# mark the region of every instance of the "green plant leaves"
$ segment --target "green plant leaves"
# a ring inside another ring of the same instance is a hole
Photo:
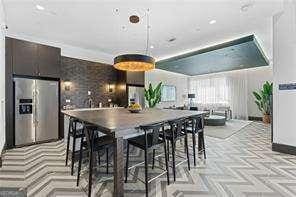
[[[261,100],[261,97],[259,93],[258,95],[258,93],[254,91],[253,94],[257,100]]]
[[[161,92],[162,82],[160,82],[156,87],[154,90],[151,83],[150,83],[147,91],[145,88],[145,98],[148,102],[148,106],[151,108],[155,107],[157,103],[159,103],[161,100]]]
[[[262,88],[262,89],[257,92],[254,91],[253,94],[256,100],[255,101],[256,105],[257,105],[259,110],[264,114],[270,114],[271,105],[270,100],[271,95],[272,97],[272,89],[273,83],[268,83],[270,82],[266,81]]]

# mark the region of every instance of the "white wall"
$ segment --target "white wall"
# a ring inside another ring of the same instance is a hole
[[[163,108],[164,107],[168,107],[173,105],[178,106],[183,106],[185,101],[182,96],[182,95],[186,95],[186,98],[188,93],[187,88],[187,76],[182,74],[179,74],[158,69],[154,69],[154,70],[146,72],[145,73],[145,85],[147,88],[150,82],[153,86],[155,86],[160,82],[164,83],[162,84],[165,85],[172,85],[176,86],[176,91],[177,97],[175,102],[162,102],[157,105],[157,107]]]
[[[279,84],[288,83],[296,83],[296,13],[296,0],[284,0],[284,12],[275,16],[273,20],[273,44],[274,42],[273,51],[273,60],[274,66],[273,70],[274,82],[274,134],[273,139],[275,143],[283,144],[287,145],[296,146],[296,123],[295,125],[296,117],[296,90],[279,90]]]
[[[253,94],[253,91],[257,91],[262,88],[263,85],[266,81],[271,82],[273,81],[273,73],[271,65],[270,67],[265,67],[253,69],[249,69],[247,72],[247,76],[248,96],[248,104],[247,102],[248,108],[248,116],[258,117],[262,117],[262,113],[259,110],[257,106],[254,101],[255,101]]]
[[[2,1],[0,1],[0,114],[0,155],[1,153],[4,145],[5,139],[5,103],[4,105],[5,97],[5,31],[4,26],[5,22],[4,11]]]

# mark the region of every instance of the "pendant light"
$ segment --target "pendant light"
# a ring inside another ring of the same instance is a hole
[[[120,55],[114,58],[114,67],[119,70],[135,72],[140,71],[147,71],[151,70],[155,68],[155,59],[152,57],[148,55],[149,43],[149,28],[150,30],[149,21],[149,13],[148,15],[149,10],[148,9],[146,14],[147,18],[147,23],[146,50],[146,54],[126,54]],[[133,16],[130,16],[130,22],[133,23],[138,23],[139,21],[139,17],[135,15],[131,15]]]

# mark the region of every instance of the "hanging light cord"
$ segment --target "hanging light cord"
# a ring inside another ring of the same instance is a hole
[[[148,55],[149,45],[149,32],[150,34],[149,29],[150,29],[149,22],[149,10],[148,8],[146,13],[147,17],[147,30],[146,45],[146,55]]]

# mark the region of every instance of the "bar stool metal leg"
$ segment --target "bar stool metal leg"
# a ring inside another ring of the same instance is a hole
[[[188,143],[188,139],[187,132],[185,132],[185,148],[187,157],[188,169],[190,172],[190,160],[189,156]]]
[[[83,149],[82,145],[83,141],[83,138],[81,138],[80,148],[79,155],[79,162],[78,166],[77,179],[77,186],[79,186],[79,182],[81,169],[82,159],[82,155]]]
[[[65,164],[67,167],[68,163],[69,150],[70,142],[70,138],[71,126],[71,122],[73,121],[70,120],[68,132],[67,141],[66,157],[66,164]]]
[[[97,151],[98,157],[98,164],[100,165],[101,164],[100,157],[100,151]]]
[[[173,164],[173,168],[174,182],[176,181],[176,177],[175,164],[175,142],[171,141],[172,147],[172,154]]]
[[[91,197],[92,183],[92,179],[93,163],[93,143],[92,141],[90,150],[89,163],[89,176],[88,191],[88,197]]]
[[[194,166],[196,166],[196,136],[195,132],[192,132],[192,136],[193,146],[193,153],[194,159],[193,157],[194,161]]]
[[[167,151],[167,144],[168,143],[164,142],[164,147],[165,157],[165,161],[167,173],[167,180],[168,186],[170,183],[169,176],[169,172],[168,159],[169,153]]]
[[[166,140],[167,146],[168,158],[168,162],[170,158],[169,159],[170,149],[170,145],[169,140]]]
[[[145,152],[145,183],[146,197],[148,197],[148,163],[147,154],[147,150],[143,151]]]
[[[71,175],[73,175],[74,168],[75,158],[75,153],[76,139],[76,131],[73,131],[73,139],[72,154],[71,169]]]
[[[109,152],[107,147],[106,150],[106,174],[109,174]]]
[[[203,130],[202,133],[202,146],[204,155],[204,159],[206,159],[206,154],[205,145],[204,132]]]
[[[126,161],[125,176],[125,183],[127,183],[128,174],[128,170],[129,158],[129,143],[127,143],[127,148],[126,157]]]
[[[152,158],[153,156],[152,165],[152,169],[154,169],[155,161],[155,149],[153,149],[153,154]]]

